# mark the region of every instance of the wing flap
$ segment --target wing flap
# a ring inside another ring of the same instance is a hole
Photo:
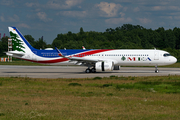
[[[77,61],[90,62],[97,62],[102,60],[94,59],[90,59],[79,57],[69,57],[68,59],[72,61]]]

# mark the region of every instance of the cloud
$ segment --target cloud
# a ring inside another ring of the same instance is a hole
[[[115,2],[118,3],[133,4],[144,5],[148,6],[146,5],[152,5],[150,6],[155,5],[168,5],[173,4],[178,2],[180,1],[174,0],[110,0]]]
[[[1,23],[2,22],[6,21],[4,20],[6,19],[2,16],[0,16]]]
[[[157,11],[166,9],[165,6],[155,6],[151,8],[153,9],[151,10]]]
[[[13,3],[13,0],[1,0],[0,4],[3,5],[9,6],[13,5],[14,1]]]
[[[61,3],[57,2],[53,0],[50,0],[49,2],[48,0],[47,7],[53,9],[58,9],[62,8]]]
[[[178,16],[173,16],[169,15],[171,16],[160,16],[160,18],[165,20],[165,19],[170,21],[175,20],[180,20],[180,16],[176,15]]]
[[[81,3],[82,3],[83,0],[65,0],[64,2],[57,0],[49,0],[46,5],[46,7],[48,7],[52,9],[68,9]]]
[[[5,15],[0,16],[1,23],[2,22],[19,22],[19,16],[15,14],[11,16],[3,16]]]
[[[164,19],[173,20],[173,17],[171,16],[160,16],[160,18]]]
[[[122,17],[123,18],[114,18],[106,19],[105,22],[109,24],[114,24],[125,23],[129,23],[133,21],[130,17],[126,18]]]
[[[99,4],[94,5],[101,10],[100,15],[100,16],[105,17],[114,17],[118,15],[118,10],[123,7],[119,4],[104,2],[102,2]]]
[[[43,9],[41,8],[46,9],[70,9],[70,8],[79,4],[83,2],[83,0],[49,0],[48,2],[44,4],[41,4],[37,2],[32,3],[34,2],[28,2],[24,4],[28,7],[34,7],[39,9]],[[79,8],[82,6],[77,6]]]
[[[18,17],[15,13],[12,17],[9,16],[7,20],[10,22],[18,22],[19,20],[19,15]]]
[[[122,16],[120,17],[124,17],[125,15],[126,14],[122,12],[118,13]]]
[[[180,7],[178,6],[154,6],[150,9],[154,11],[158,11],[171,10],[180,11]]]
[[[134,8],[133,12],[134,11],[135,12],[139,12],[141,10],[139,9],[141,8],[138,7]]]
[[[24,4],[28,7],[32,7],[39,6],[39,4],[37,3],[26,3]]]
[[[29,25],[22,23],[21,23],[16,26],[19,28],[28,28],[29,30],[30,26]]]
[[[152,20],[145,18],[137,18],[137,20],[138,20],[143,24],[147,24],[152,22]]]
[[[87,16],[87,12],[85,11],[64,11],[62,12],[57,13],[57,15],[61,15],[60,14],[65,16],[72,17],[82,17],[80,18],[85,17]]]
[[[66,2],[64,2],[68,5],[67,6],[71,7],[81,3],[83,0],[66,0]]]
[[[174,18],[178,20],[180,20],[180,16],[175,16]]]
[[[37,15],[40,20],[46,22],[52,21],[52,19],[48,18],[47,17],[46,13],[44,12],[38,12]]]

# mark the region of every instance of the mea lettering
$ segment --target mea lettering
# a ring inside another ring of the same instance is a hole
[[[127,61],[152,61],[149,57],[145,58],[145,57],[140,58],[142,57],[129,57],[128,56]]]

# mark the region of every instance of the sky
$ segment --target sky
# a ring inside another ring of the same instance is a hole
[[[43,37],[47,44],[51,44],[58,34],[64,34],[70,31],[74,33],[79,33],[81,26],[85,32],[88,31],[105,32],[107,28],[114,28],[119,27],[125,24],[139,25],[145,28],[154,30],[160,27],[164,27],[166,29],[172,29],[176,27],[180,28],[180,0],[0,0],[0,29],[1,37],[5,32],[6,36],[10,36],[8,30],[8,26],[12,26],[16,27],[20,30],[23,35],[30,35],[37,40],[43,36]]]

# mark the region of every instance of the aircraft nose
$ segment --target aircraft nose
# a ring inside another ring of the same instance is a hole
[[[172,63],[176,63],[177,61],[178,60],[174,57],[172,57],[171,60]]]

